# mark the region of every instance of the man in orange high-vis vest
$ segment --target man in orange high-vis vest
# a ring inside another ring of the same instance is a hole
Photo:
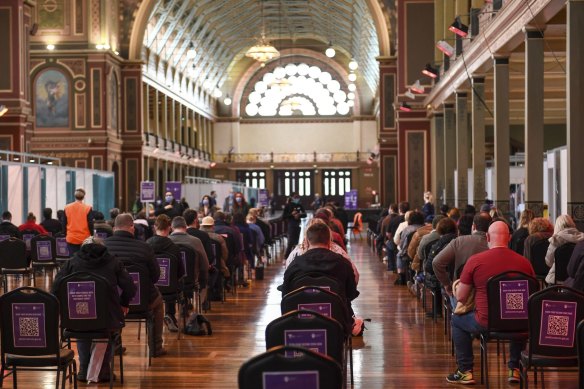
[[[80,249],[82,242],[87,238],[92,235],[93,227],[93,218],[92,207],[83,203],[86,192],[83,188],[77,188],[74,193],[75,201],[67,205],[64,210],[64,223],[66,227],[66,238],[69,248],[69,255],[71,256]]]

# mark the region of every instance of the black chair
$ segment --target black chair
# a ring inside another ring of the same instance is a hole
[[[182,297],[181,288],[179,282],[179,273],[184,274],[179,268],[181,266],[179,259],[169,253],[165,253],[161,254],[155,254],[160,268],[160,276],[158,282],[155,284],[159,290],[165,303],[170,303],[179,304]],[[179,327],[178,338],[180,339],[181,330]]]
[[[576,244],[574,243],[566,243],[559,247],[554,251],[555,271],[555,284],[563,283],[568,277],[567,267]]]
[[[30,253],[31,249],[31,241],[35,236],[39,235],[39,231],[33,230],[28,229],[26,230],[21,231],[22,235],[22,239],[25,243],[26,245],[26,249],[27,253]]]
[[[180,264],[183,276],[179,283],[180,290],[184,299],[181,304],[181,310],[180,314],[183,322],[183,328],[186,328],[186,318],[188,313],[186,308],[188,303],[197,304],[201,305],[200,298],[200,288],[198,280],[199,276],[199,259],[195,250],[190,247],[190,246],[178,244],[180,255]]]
[[[73,351],[69,349],[61,349],[59,338],[59,302],[55,296],[39,289],[28,287],[22,287],[0,297],[0,311],[2,315],[0,319],[1,353],[0,388],[7,370],[11,370],[13,381],[13,387],[17,388],[17,371],[56,371],[56,388],[65,387],[66,377],[73,379],[75,388],[77,388],[77,369]],[[72,373],[66,374],[70,367],[72,367]],[[59,379],[62,371],[62,381]]]
[[[525,388],[528,389],[528,370],[533,367],[541,372],[542,388],[544,384],[544,368],[553,368],[557,371],[574,371],[578,366],[576,339],[576,326],[584,317],[584,294],[574,289],[562,286],[552,286],[531,295],[528,302],[529,322],[529,348],[521,353],[520,364],[520,388],[525,384]],[[535,375],[535,383],[537,383],[537,375]]]
[[[549,241],[546,239],[536,241],[533,245],[532,244],[530,258],[528,258],[532,264],[537,278],[540,283],[541,288],[545,287],[545,279],[548,273],[549,273],[550,267],[546,265],[545,258],[549,245]]]
[[[149,289],[150,279],[149,272],[147,268],[126,258],[127,259],[121,259],[126,270],[132,278],[136,287],[136,293],[134,297],[130,302],[129,307],[129,311],[125,318],[125,323],[134,322],[138,323],[138,340],[140,340],[141,328],[142,321],[145,323],[147,343],[146,344],[148,359],[148,366],[151,366],[151,361],[153,346],[149,344],[149,332],[153,331],[154,321],[153,313],[149,308]]]
[[[304,347],[331,357],[344,367],[343,353],[345,337],[342,325],[334,319],[320,314],[313,311],[303,310],[295,310],[287,313],[269,323],[266,328],[265,335],[267,349],[282,345]]]
[[[111,350],[110,371],[110,388],[114,387],[113,382],[115,358],[115,354],[119,354],[120,362],[120,380],[123,385],[123,364],[121,328],[109,328],[108,320],[111,309],[121,309],[121,307],[112,307],[110,295],[117,292],[105,278],[95,274],[84,272],[75,272],[63,278],[58,286],[57,295],[60,302],[60,315],[63,341],[67,343],[67,347],[71,349],[71,342],[79,340],[89,340],[95,343],[106,343]]]
[[[32,268],[37,269],[39,268],[45,270],[49,269],[54,272],[60,266],[57,262],[56,249],[56,243],[55,238],[47,235],[37,235],[31,239],[31,250],[30,255]]]
[[[578,356],[579,378],[579,386],[580,388],[584,387],[584,320],[578,324],[577,331],[577,342]]]
[[[528,340],[528,316],[527,303],[529,296],[539,290],[539,284],[537,280],[529,275],[521,272],[505,272],[490,278],[487,283],[488,319],[487,331],[480,334],[481,362],[481,383],[485,382],[487,388],[489,388],[488,353],[487,346],[490,341],[504,342],[523,341]]]
[[[26,253],[26,246],[25,242],[17,238],[11,238],[10,238],[0,242],[0,273],[2,277],[4,292],[8,292],[8,276],[24,276],[28,276],[32,286],[36,286],[36,283],[33,271],[29,264]]]
[[[303,286],[287,294],[282,298],[281,305],[281,311],[282,315],[295,310],[306,310],[313,311],[332,318],[342,324],[345,335],[345,351],[349,357],[344,359],[349,361],[352,385],[354,380],[353,373],[352,341],[352,332],[353,319],[347,307],[346,301],[342,297],[335,293],[317,286]]]
[[[293,346],[278,346],[248,360],[241,367],[238,374],[239,389],[280,388],[286,383],[288,387],[308,389],[318,388],[323,389],[337,389],[342,387],[342,373],[341,368],[337,362],[329,357],[304,348]],[[294,358],[286,357],[286,353],[294,353]]]

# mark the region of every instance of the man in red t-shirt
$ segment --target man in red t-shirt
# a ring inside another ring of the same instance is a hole
[[[462,315],[452,315],[452,335],[455,347],[458,370],[446,378],[449,383],[470,384],[475,383],[472,372],[473,366],[473,350],[472,345],[473,335],[485,331],[488,323],[487,292],[487,281],[492,277],[507,271],[518,271],[535,276],[532,265],[527,259],[508,248],[510,237],[508,226],[503,222],[492,223],[486,235],[489,250],[471,256],[466,263],[460,278],[460,283],[455,296],[459,302],[465,303],[474,287],[475,293],[475,311]],[[508,382],[519,382],[519,356],[525,346],[525,342],[510,342],[510,359],[508,363],[509,373]]]

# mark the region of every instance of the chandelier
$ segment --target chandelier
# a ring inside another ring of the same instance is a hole
[[[265,34],[262,33],[261,37],[256,44],[247,50],[245,56],[249,57],[263,64],[268,61],[279,58],[280,54],[278,50],[265,38]]]

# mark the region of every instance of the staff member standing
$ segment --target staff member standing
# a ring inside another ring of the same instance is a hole
[[[300,219],[306,217],[306,213],[305,210],[300,202],[300,197],[297,193],[293,193],[292,197],[288,201],[283,211],[282,219],[287,222],[287,228],[288,242],[285,255],[286,259],[297,244],[298,244],[301,230],[301,224]]]
[[[69,253],[71,256],[79,250],[83,241],[91,235],[93,230],[93,220],[92,207],[83,202],[86,193],[83,188],[77,188],[74,193],[75,201],[69,204],[67,204],[64,210],[64,224],[66,228],[66,238],[69,248]]]

